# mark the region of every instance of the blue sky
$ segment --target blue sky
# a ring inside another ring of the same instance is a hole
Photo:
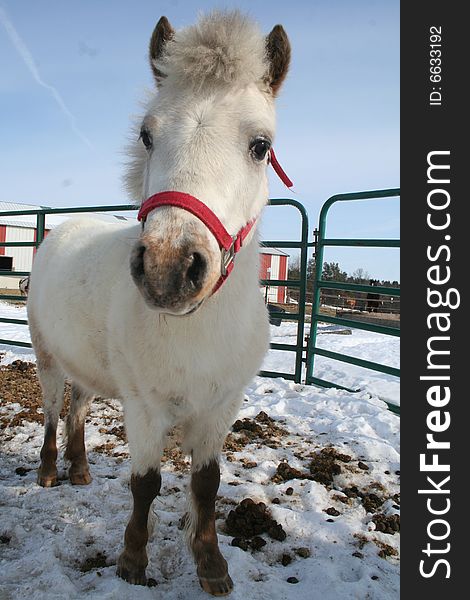
[[[0,200],[57,206],[129,203],[121,182],[130,118],[140,113],[139,101],[153,84],[147,60],[148,41],[157,19],[165,14],[175,28],[193,23],[199,12],[215,8],[238,8],[252,16],[267,34],[276,23],[282,23],[291,40],[293,56],[289,75],[278,101],[278,128],[275,146],[277,157],[295,184],[291,193],[270,173],[271,197],[295,198],[307,206],[311,231],[315,227],[321,206],[328,197],[337,193],[399,186],[399,0],[302,0],[215,1],[85,0],[70,2],[51,0],[0,0]],[[330,210],[328,235],[340,237],[399,237],[399,206],[397,200],[345,204]],[[348,249],[327,252],[325,260],[336,260],[348,273],[361,266],[375,278],[399,279],[398,250]],[[301,234],[296,210],[267,208],[262,225],[263,237],[271,239],[295,239]]]

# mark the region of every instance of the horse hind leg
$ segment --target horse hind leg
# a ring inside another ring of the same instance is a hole
[[[44,487],[51,487],[57,485],[57,468],[56,464],[57,456],[57,442],[56,438],[58,419],[63,406],[64,376],[61,370],[50,355],[36,346],[35,347],[37,358],[37,372],[43,395],[44,421],[44,439],[42,448],[40,453],[41,461],[38,471],[38,484]]]
[[[90,483],[92,479],[90,475],[85,446],[84,435],[85,419],[92,400],[93,396],[85,392],[75,384],[72,384],[71,401],[70,408],[66,423],[66,442],[65,459],[71,462],[69,470],[69,478],[72,485],[85,485]]]

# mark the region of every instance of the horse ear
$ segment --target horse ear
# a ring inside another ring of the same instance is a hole
[[[166,43],[173,38],[175,32],[166,17],[162,16],[159,20],[151,36],[149,47],[149,58],[153,74],[158,85],[165,76],[158,68],[157,63],[162,57]]]
[[[269,63],[269,67],[267,77],[268,82],[275,96],[278,92],[287,74],[289,66],[291,53],[291,48],[289,40],[284,28],[280,25],[276,25],[266,38],[266,50]]]

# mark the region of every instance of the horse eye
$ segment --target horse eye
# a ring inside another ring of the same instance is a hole
[[[271,144],[267,139],[257,138],[251,143],[250,147],[250,151],[252,155],[256,160],[260,161],[264,159],[271,146]]]
[[[140,138],[142,141],[147,150],[151,150],[153,142],[152,137],[148,130],[144,127],[141,130],[140,134]]]

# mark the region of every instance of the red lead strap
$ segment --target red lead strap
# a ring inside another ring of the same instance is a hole
[[[274,152],[273,147],[270,150],[270,161],[276,173],[285,185],[289,188],[293,187],[293,183],[282,168],[277,159]]]
[[[157,207],[166,206],[174,206],[190,212],[202,221],[215,237],[221,250],[221,275],[212,292],[215,293],[225,281],[232,270],[234,265],[234,256],[239,251],[258,218],[255,218],[241,228],[235,236],[230,235],[213,211],[209,209],[206,205],[192,195],[176,191],[164,191],[150,197],[142,203],[137,217],[139,221],[145,221],[147,215]],[[275,171],[287,187],[292,187],[293,184],[281,167],[276,158],[272,147],[270,153],[270,161]]]

